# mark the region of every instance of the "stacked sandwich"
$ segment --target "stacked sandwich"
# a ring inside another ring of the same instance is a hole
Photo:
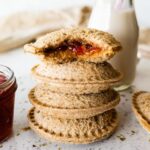
[[[32,68],[32,75],[39,81],[37,86],[32,89],[29,94],[29,99],[34,107],[29,112],[28,117],[31,128],[40,135],[52,141],[56,141],[74,143],[89,143],[109,137],[115,130],[118,124],[118,119],[116,110],[113,108],[120,102],[120,95],[110,87],[118,84],[122,77],[123,76],[110,65],[107,60],[113,57],[121,48],[120,44],[111,34],[93,29],[83,28],[71,28],[69,29],[64,29],[50,33],[44,36],[39,38],[36,42],[25,45],[25,51],[33,53],[41,58],[41,64],[37,65]]]

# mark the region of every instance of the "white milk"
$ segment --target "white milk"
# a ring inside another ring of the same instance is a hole
[[[131,85],[135,77],[136,72],[137,56],[137,50],[138,32],[138,27],[135,14],[134,9],[130,8],[131,9],[127,9],[120,11],[113,11],[110,21],[110,25],[109,32],[113,34],[121,43],[124,49],[113,58],[110,61],[114,67],[120,71],[124,74],[124,78],[122,82],[123,85]]]
[[[110,61],[113,66],[124,74],[124,79],[123,79],[121,84],[123,89],[129,87],[132,83],[135,77],[136,68],[137,60],[137,49],[138,31],[138,27],[134,9],[128,5],[127,4],[125,8],[118,8],[116,9],[112,0],[98,0],[94,9],[93,10],[89,23],[89,27],[98,29],[106,31],[112,33],[117,40],[120,41],[123,47],[122,51],[121,51],[113,58]],[[127,2],[127,0],[124,1]]]

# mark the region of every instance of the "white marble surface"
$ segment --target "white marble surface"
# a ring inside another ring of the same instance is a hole
[[[24,53],[22,48],[9,52],[0,54],[0,63],[11,67],[14,71],[17,78],[18,84],[18,88],[16,98],[15,108],[14,125],[14,135],[5,142],[0,144],[0,150],[144,150],[150,150],[150,135],[140,126],[135,117],[131,109],[131,97],[134,90],[150,90],[150,60],[142,59],[139,63],[137,67],[137,72],[135,81],[132,88],[124,92],[121,92],[121,102],[117,108],[119,113],[120,119],[120,124],[115,134],[105,141],[99,142],[93,144],[85,145],[73,145],[53,143],[47,141],[43,139],[36,135],[33,131],[29,130],[27,131],[23,131],[23,128],[28,127],[27,116],[26,118],[27,113],[31,106],[28,101],[27,95],[29,90],[33,87],[35,83],[30,75],[30,68],[38,62],[33,56]],[[126,139],[123,142],[118,136],[122,136]]]

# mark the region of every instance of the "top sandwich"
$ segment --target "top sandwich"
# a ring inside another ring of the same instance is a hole
[[[66,28],[68,29],[63,29],[47,34],[46,35],[41,37],[34,43],[27,44],[24,46],[25,50],[25,51],[38,55],[43,60],[49,62],[60,63],[64,63],[78,60],[79,61],[83,61],[94,62],[96,63],[105,61],[111,58],[121,49],[121,45],[120,44],[111,34],[101,31],[95,29],[85,28]]]

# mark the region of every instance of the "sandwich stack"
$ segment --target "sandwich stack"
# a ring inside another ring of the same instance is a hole
[[[115,70],[107,61],[115,55],[121,48],[120,44],[113,36],[108,33],[88,28],[72,28],[68,29],[64,29],[50,33],[40,38],[34,43],[26,44],[25,47],[25,51],[35,54],[41,59],[41,64],[37,65],[32,68],[32,74],[38,82],[38,85],[29,92],[29,99],[34,107],[29,112],[28,117],[31,128],[40,135],[52,141],[66,142],[80,144],[89,143],[107,138],[114,132],[118,124],[118,118],[116,110],[113,108],[120,102],[120,97],[118,93],[111,88],[112,87],[118,84],[122,77],[121,73]]]

